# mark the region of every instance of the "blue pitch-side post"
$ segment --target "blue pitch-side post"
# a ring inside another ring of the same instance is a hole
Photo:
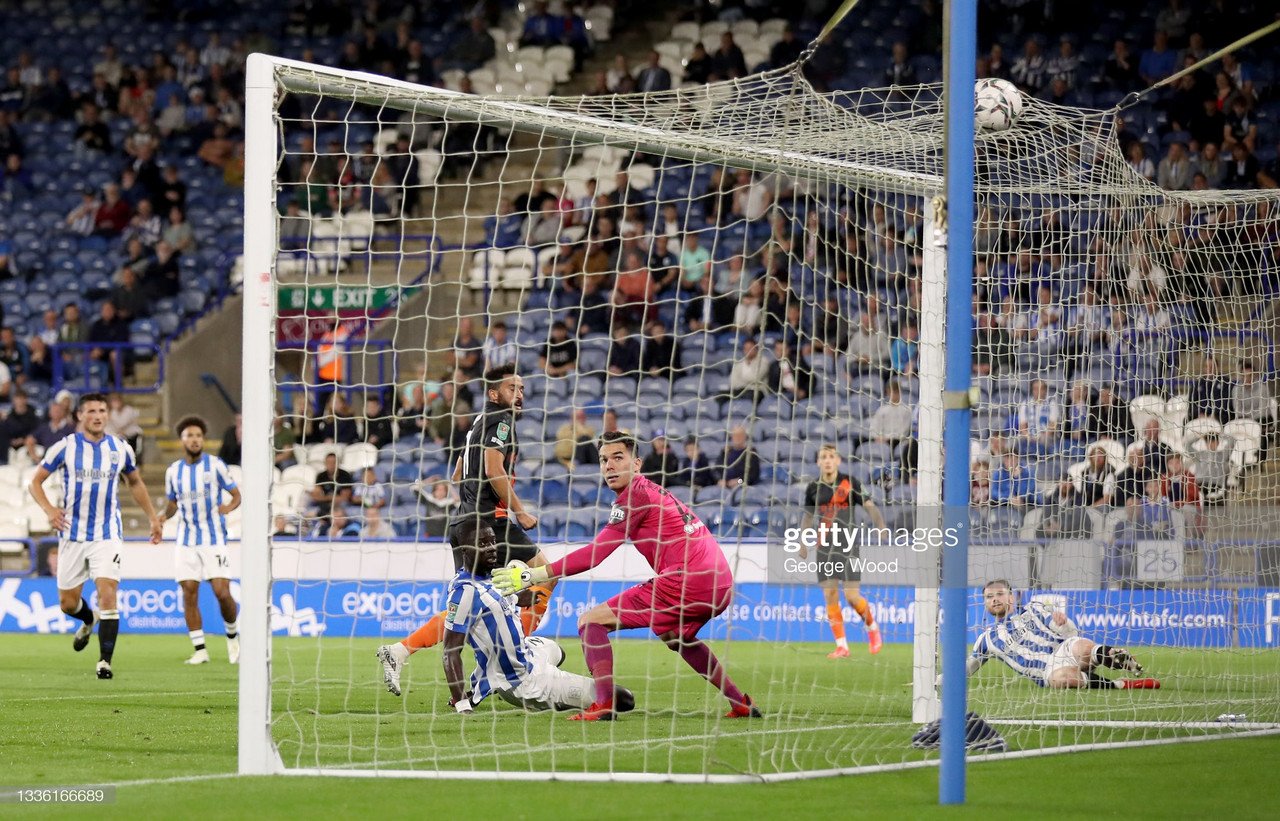
[[[959,534],[958,544],[943,551],[940,605],[944,617],[940,632],[943,679],[939,796],[941,804],[959,804],[965,802],[965,723],[967,682],[965,674],[968,568],[969,451],[972,318],[972,229],[974,217],[974,125],[973,110],[976,52],[976,0],[949,0],[946,44],[945,97],[946,124],[945,167],[948,222],[944,416],[943,438],[944,454],[943,487],[944,525]]]

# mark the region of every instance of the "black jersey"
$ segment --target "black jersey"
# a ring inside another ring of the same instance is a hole
[[[508,476],[514,481],[514,470],[518,455],[513,409],[487,403],[482,413],[477,416],[466,437],[462,455],[462,470],[459,491],[461,503],[458,514],[479,514],[498,517],[508,516],[505,500],[500,499],[494,491],[485,472],[485,450],[496,449],[501,451]]]
[[[811,482],[806,490],[805,501],[805,511],[819,517],[823,524],[850,524],[854,522],[855,508],[865,503],[868,497],[858,480],[844,474],[837,474],[834,483],[829,483],[819,480]]]

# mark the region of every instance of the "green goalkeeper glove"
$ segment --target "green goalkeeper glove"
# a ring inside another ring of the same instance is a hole
[[[549,576],[546,566],[528,567],[521,563],[513,564],[493,572],[492,582],[499,592],[505,596],[513,595],[547,580]]]

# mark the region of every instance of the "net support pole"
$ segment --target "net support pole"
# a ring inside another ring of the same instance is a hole
[[[943,404],[945,364],[946,247],[942,232],[946,209],[940,197],[927,196],[925,204],[921,300],[923,315],[920,322],[919,358],[920,397],[917,434],[918,448],[916,511],[916,528],[942,528]],[[920,725],[938,720],[940,708],[936,687],[938,644],[938,574],[937,555],[930,550],[907,557],[914,561],[926,562],[926,566],[914,568],[916,581],[914,610],[913,639],[912,721]]]
[[[275,90],[273,63],[266,55],[249,55],[246,70],[242,390],[243,436],[243,497],[241,568],[241,653],[239,669],[238,772],[247,775],[269,774],[279,770],[270,732],[270,579],[271,571],[269,501],[273,466],[272,389],[275,302],[274,251],[277,231],[274,181],[278,141],[272,116]]]
[[[941,603],[943,618],[941,629],[943,680],[939,798],[941,804],[960,804],[965,802],[965,723],[967,682],[965,672],[968,570],[969,435],[973,321],[971,312],[974,203],[974,95],[976,51],[976,0],[949,0],[947,7],[945,97],[946,124],[945,167],[947,209],[947,278],[946,365],[943,442],[944,454],[943,487],[944,519],[949,533],[957,534],[956,545],[943,548]]]

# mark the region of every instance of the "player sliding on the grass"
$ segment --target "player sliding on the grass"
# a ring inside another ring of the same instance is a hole
[[[536,526],[537,518],[526,511],[515,490],[514,470],[519,451],[514,422],[523,409],[524,386],[512,363],[488,369],[484,375],[487,403],[467,434],[463,450],[455,465],[451,480],[459,488],[461,504],[455,513],[450,532],[450,543],[457,547],[456,530],[465,522],[489,524],[497,536],[502,566],[512,559],[531,565],[546,564],[546,558],[525,531]],[[445,636],[445,613],[439,613],[401,642],[380,647],[377,654],[383,665],[386,684],[392,693],[400,695],[399,680],[403,666],[414,652],[434,646]],[[554,582],[533,586],[531,604],[521,610],[521,622],[526,635],[533,634],[546,611]]]
[[[592,679],[557,669],[566,657],[562,648],[550,639],[525,636],[511,600],[499,593],[488,578],[497,565],[498,550],[492,526],[470,519],[457,527],[454,555],[458,572],[449,586],[443,643],[443,667],[451,698],[449,703],[458,713],[467,714],[488,695],[496,694],[510,703],[530,710],[588,709],[594,698]],[[464,641],[471,645],[478,665],[469,680],[470,690],[465,692],[461,656]],[[617,711],[624,712],[634,708],[634,695],[621,687],[617,691]]]
[[[1001,578],[987,583],[983,591],[985,610],[998,621],[979,636],[966,663],[966,675],[972,675],[987,661],[994,657],[1041,686],[1053,688],[1159,689],[1160,681],[1150,678],[1108,679],[1095,672],[1095,667],[1108,667],[1139,676],[1143,671],[1141,665],[1124,649],[1097,644],[1077,634],[1076,626],[1061,612],[1054,612],[1043,602],[1035,602],[1019,607],[1009,583]]]
[[[728,717],[761,717],[750,698],[736,687],[708,646],[695,637],[703,625],[729,607],[733,578],[723,551],[700,520],[663,488],[641,475],[636,440],[627,433],[615,431],[602,434],[599,456],[604,482],[618,494],[607,524],[590,544],[547,566],[502,568],[494,573],[494,585],[503,592],[514,593],[552,579],[581,573],[600,564],[625,541],[631,541],[657,574],[655,578],[627,590],[583,614],[578,622],[586,664],[595,681],[595,701],[587,710],[570,718],[585,721],[612,720],[622,706],[613,682],[613,655],[609,635],[614,630],[648,627],[697,672],[724,693],[732,705]]]

